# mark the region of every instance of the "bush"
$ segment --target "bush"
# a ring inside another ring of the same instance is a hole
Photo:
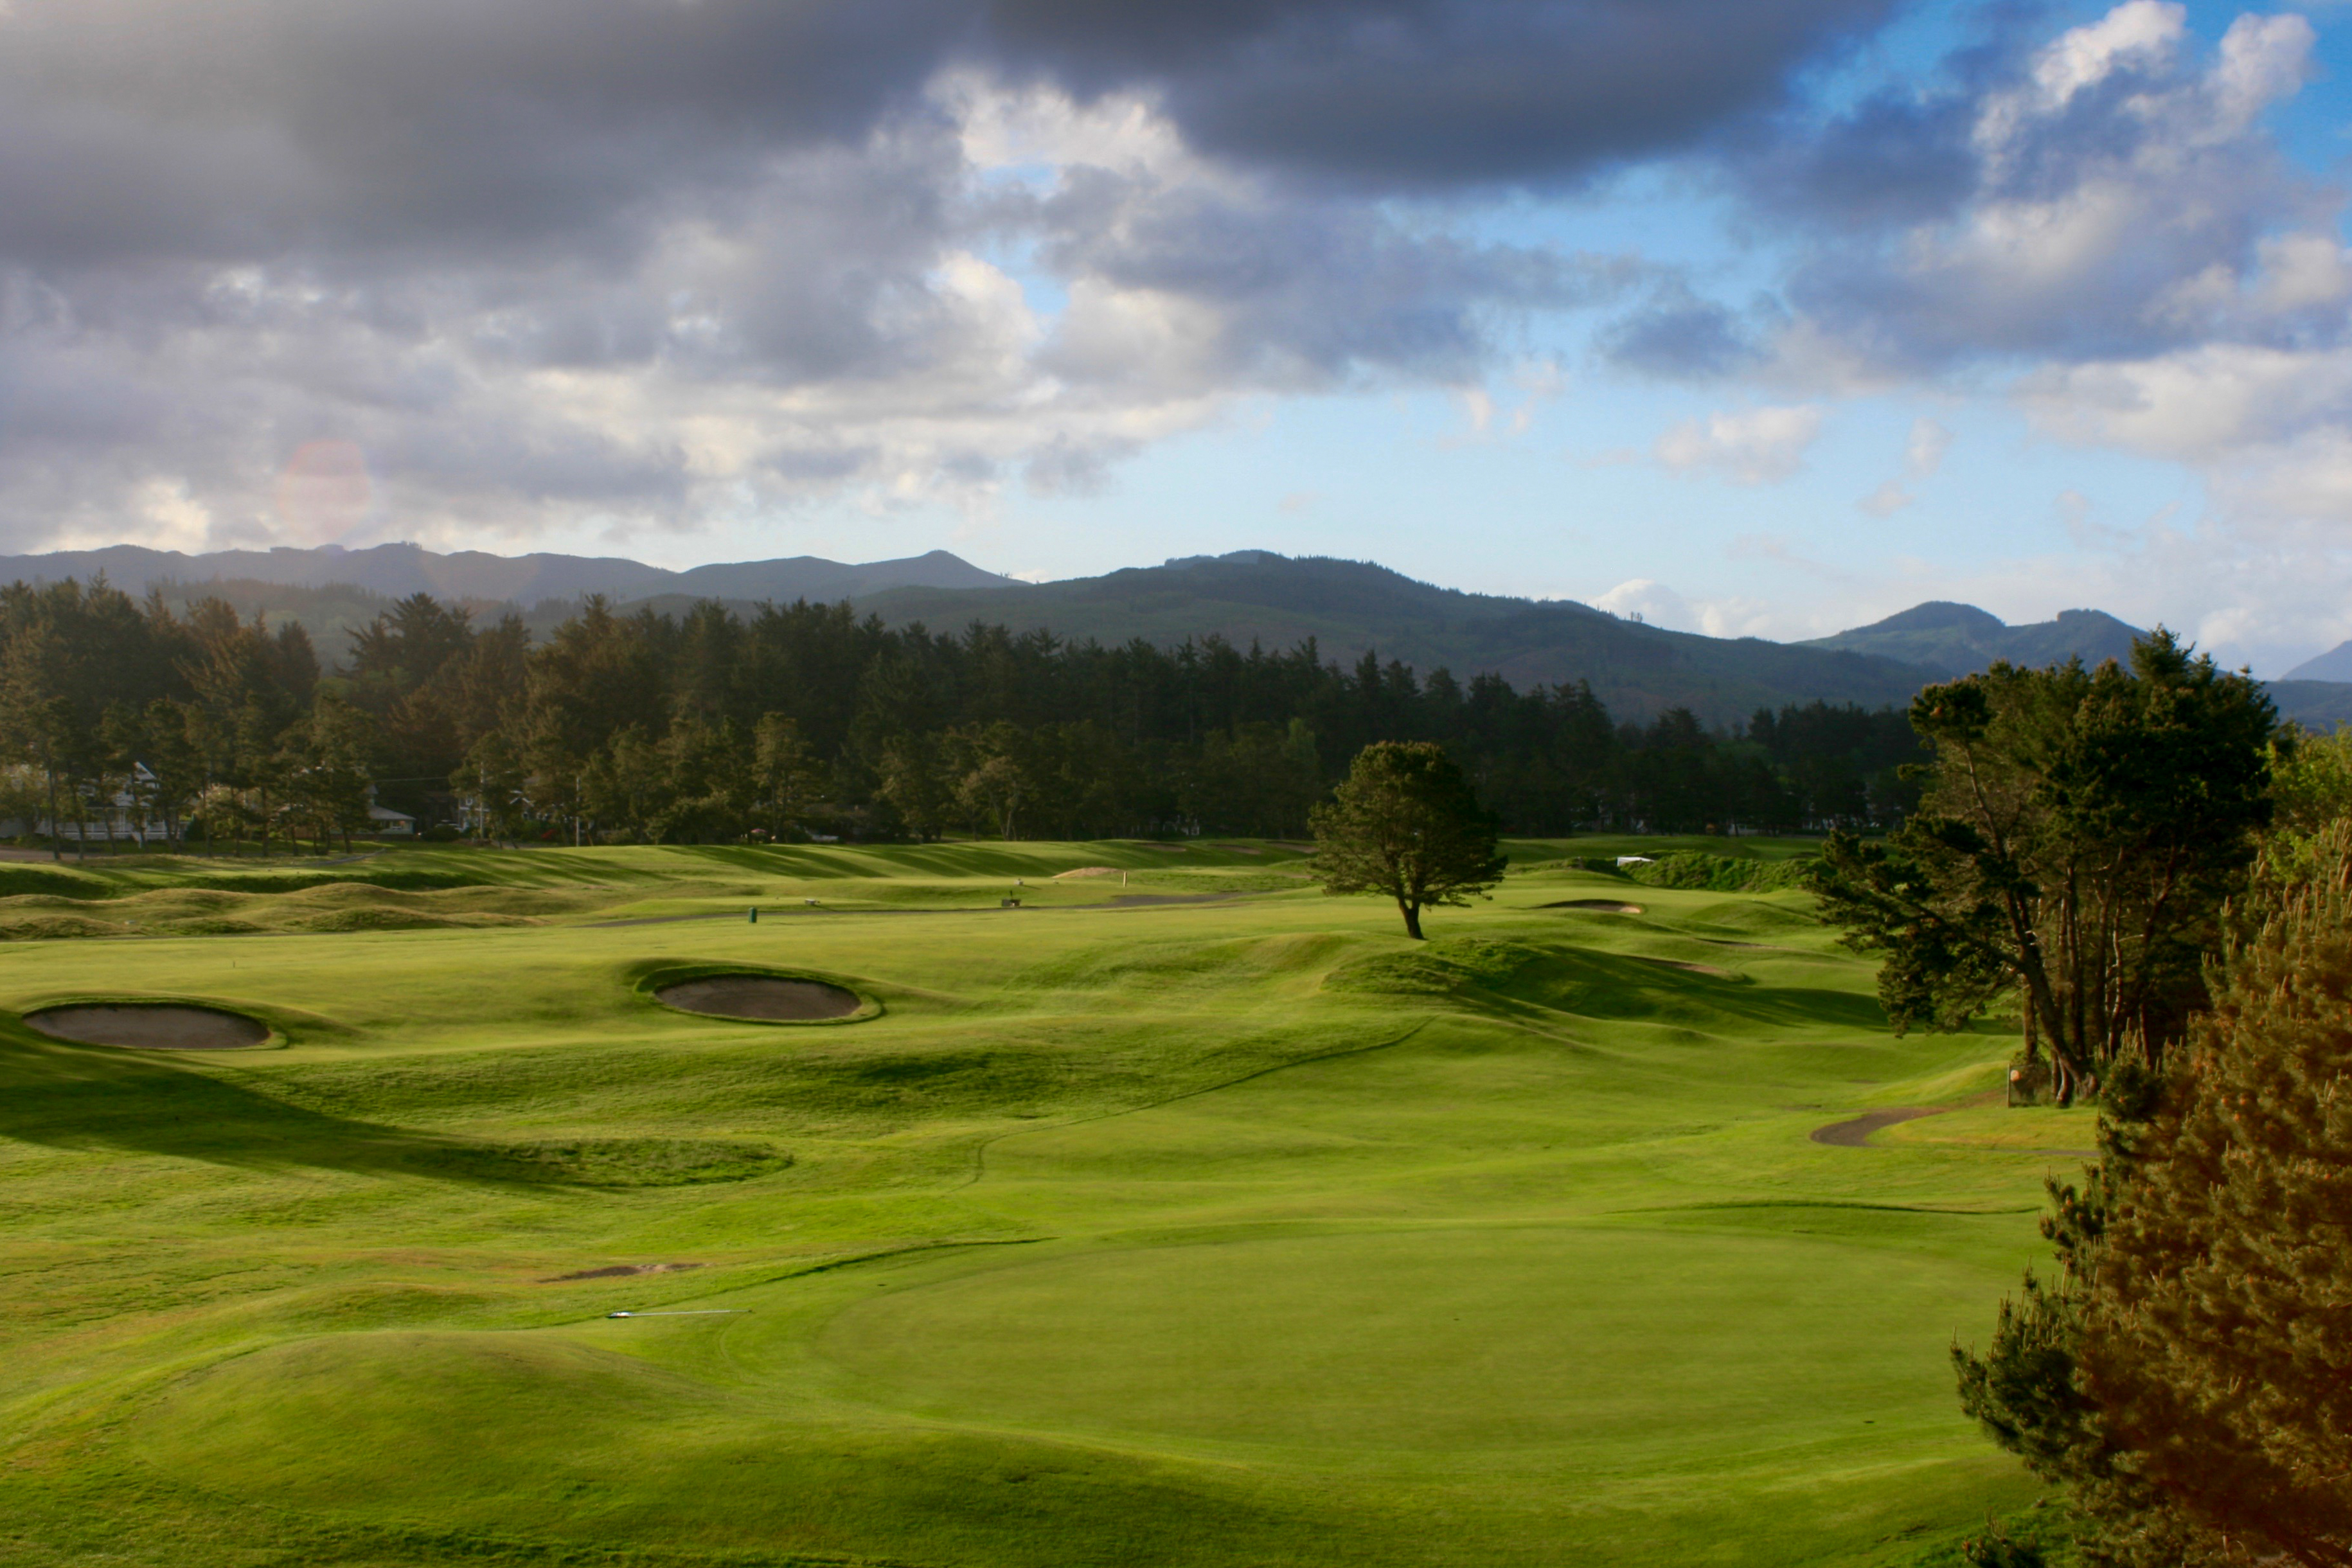
[[[1801,889],[1810,887],[1812,858],[1770,861],[1737,858],[1699,851],[1685,851],[1662,856],[1650,862],[1622,867],[1622,873],[1633,880],[1653,887],[1680,889],[1752,892]]]
[[[2044,1568],[2046,1558],[2040,1547],[2032,1542],[2013,1538],[1996,1522],[1984,1535],[1968,1539],[1961,1543],[1960,1552],[1963,1561],[1973,1568]]]

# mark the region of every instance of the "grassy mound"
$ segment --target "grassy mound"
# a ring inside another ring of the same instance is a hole
[[[36,894],[71,899],[99,899],[108,897],[113,889],[105,880],[58,867],[31,865],[21,862],[0,863],[0,899]]]
[[[1380,995],[1451,995],[1473,987],[1499,985],[1545,955],[1541,950],[1525,944],[1470,937],[1444,939],[1416,946],[1413,950],[1360,959],[1331,972],[1323,984],[1328,991]]]

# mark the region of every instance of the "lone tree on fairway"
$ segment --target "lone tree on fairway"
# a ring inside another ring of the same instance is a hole
[[[1885,952],[1879,994],[1896,1026],[1958,1027],[2001,996],[2020,998],[2028,1044],[2048,1047],[2062,1104],[2128,1050],[2151,1070],[2204,996],[2200,965],[2218,944],[2221,905],[2243,881],[2258,830],[2270,820],[2269,750],[2276,711],[2253,680],[2221,671],[2162,629],[2135,643],[2129,670],[2111,662],[2086,672],[2078,660],[2040,670],[1997,663],[1985,672],[1920,692],[1909,716],[1932,753],[1920,809],[1881,845],[1833,834],[1815,881],[1826,913],[1856,949]]]
[[[1331,803],[1315,807],[1309,816],[1316,841],[1315,871],[1328,894],[1379,893],[1394,899],[1411,939],[1423,940],[1419,911],[1433,906],[1459,906],[1499,882],[1507,863],[1496,848],[1498,819],[1479,805],[1470,782],[1442,747],[1431,742],[1374,743],[1360,752]]]

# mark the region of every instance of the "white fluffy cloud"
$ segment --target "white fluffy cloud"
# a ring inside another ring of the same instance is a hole
[[[1734,596],[1716,599],[1695,599],[1653,579],[1639,578],[1626,581],[1588,602],[1593,606],[1618,616],[1672,630],[1690,631],[1720,637],[1780,635],[1786,616],[1782,608],[1758,599]]]
[[[1762,406],[1679,422],[1659,437],[1654,451],[1659,464],[1680,474],[1713,473],[1742,485],[1759,485],[1785,480],[1801,468],[1806,452],[1821,434],[1824,413],[1815,405]]]
[[[1965,174],[1938,212],[1822,246],[1790,281],[1809,336],[1860,361],[1909,373],[2003,355],[2074,362],[2188,346],[2216,339],[2278,341],[2315,329],[2339,332],[2352,281],[2333,222],[2333,199],[2290,169],[2258,121],[2262,110],[2296,92],[2310,72],[2314,29],[2299,16],[2239,17],[2209,60],[2196,59],[2179,5],[2128,0],[2100,20],[2065,32],[1974,100],[1942,106],[1941,149]]]

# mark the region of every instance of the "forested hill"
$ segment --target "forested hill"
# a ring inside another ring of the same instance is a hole
[[[2049,622],[2012,626],[1973,605],[1938,601],[1921,604],[1881,621],[1800,645],[1825,650],[1864,653],[1895,658],[1952,677],[1985,668],[1996,659],[2030,667],[2043,667],[2076,657],[2092,667],[2110,658],[2127,662],[2133,641],[2142,631],[2104,612],[2088,609],[2066,610]]]
[[[1115,645],[1139,637],[1163,646],[1214,635],[1243,647],[1289,648],[1312,637],[1323,657],[1350,664],[1368,650],[1424,671],[1444,667],[1461,677],[1493,672],[1520,689],[1581,681],[1620,719],[1645,720],[1673,708],[1687,708],[1709,724],[1732,724],[1764,708],[1821,700],[1874,707],[1905,703],[1934,672],[1881,656],[1664,630],[1567,601],[1540,602],[1441,589],[1369,563],[1244,552],[1056,583],[988,590],[894,589],[858,602],[889,624],[954,628],[976,620]]]
[[[1713,731],[1685,709],[1622,724],[1580,683],[1517,689],[1491,673],[1465,679],[1364,655],[1346,668],[1308,646],[1241,649],[1216,637],[1164,649],[1140,638],[1111,646],[979,625],[941,631],[888,627],[848,604],[765,605],[746,616],[707,600],[675,616],[595,601],[536,638],[520,614],[479,621],[421,594],[398,601],[357,630],[346,655],[324,662],[299,621],[264,622],[215,598],[187,607],[70,583],[0,587],[0,819],[86,821],[91,803],[142,792],[163,824],[193,823],[215,840],[298,834],[320,840],[366,824],[369,795],[430,823],[457,817],[499,837],[736,842],[751,834],[929,837],[953,829],[1066,839],[1201,832],[1292,837],[1362,746],[1379,740],[1436,740],[1455,752],[1511,830],[1555,834],[1596,822],[1673,831],[1891,823],[1910,799],[1900,769],[1917,751],[1900,709],[1760,703],[1734,733]]]
[[[1246,551],[1033,586],[988,573],[947,552],[856,565],[805,556],[667,571],[630,561],[545,554],[509,558],[390,544],[367,550],[235,552],[191,557],[134,547],[0,559],[0,582],[104,578],[135,595],[154,585],[182,616],[210,596],[275,626],[299,622],[328,662],[348,658],[352,636],[402,597],[425,591],[486,626],[516,610],[533,641],[544,641],[593,594],[625,610],[684,619],[698,603],[715,600],[748,622],[766,605],[850,603],[890,626],[959,633],[977,623],[1117,648],[1139,638],[1164,651],[1212,638],[1285,653],[1312,638],[1320,658],[1350,666],[1367,652],[1422,673],[1495,674],[1519,689],[1583,683],[1617,720],[1643,721],[1680,708],[1711,727],[1736,727],[1759,710],[1813,703],[1900,706],[1923,685],[2004,659],[2029,665],[2128,657],[2134,627],[2097,610],[2067,611],[2050,622],[2011,626],[1973,605],[1936,602],[1808,644],[1717,638],[1622,620],[1580,604],[1463,593],[1422,583],[1372,563]],[[2294,679],[2272,687],[2283,712],[2321,730],[2352,718],[2352,684]]]

